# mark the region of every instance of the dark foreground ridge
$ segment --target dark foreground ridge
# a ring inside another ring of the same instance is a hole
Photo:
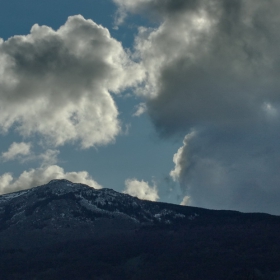
[[[116,279],[169,279],[213,280],[264,279],[280,279],[280,217],[261,213],[247,214],[234,211],[219,211],[146,201],[107,189],[96,190],[83,184],[75,184],[65,180],[53,180],[48,184],[27,190],[0,196],[0,279],[15,279],[60,279],[95,279],[99,280]]]

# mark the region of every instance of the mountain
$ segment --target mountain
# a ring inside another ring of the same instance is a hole
[[[75,184],[66,180],[53,180],[47,184],[34,188],[0,196],[0,279],[77,279],[81,280],[86,279],[191,279],[195,280],[222,279],[280,279],[280,217],[261,213],[242,213],[235,211],[220,211],[141,200],[137,198],[108,189],[97,190],[83,184]]]

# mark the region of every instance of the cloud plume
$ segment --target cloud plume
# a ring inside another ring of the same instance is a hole
[[[250,212],[266,212],[279,215],[280,211],[279,203],[280,195],[279,183],[280,183],[279,169],[280,163],[280,146],[278,140],[280,136],[279,130],[269,131],[273,128],[264,126],[261,132],[258,127],[243,131],[243,135],[233,130],[222,131],[219,129],[203,130],[197,131],[192,137],[186,136],[183,145],[174,156],[174,160],[175,166],[171,173],[172,178],[180,183],[183,195],[190,197],[188,201],[190,205],[214,209],[229,209]]]

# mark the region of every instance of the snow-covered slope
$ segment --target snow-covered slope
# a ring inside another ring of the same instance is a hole
[[[6,229],[12,227],[52,228],[73,227],[85,224],[88,226],[95,223],[101,219],[117,219],[122,221],[120,224],[134,226],[160,224],[169,224],[198,215],[194,212],[188,217],[180,212],[170,209],[163,204],[146,201],[125,194],[119,193],[111,189],[99,189],[97,190],[86,185],[73,183],[67,180],[52,180],[47,184],[30,189],[0,196],[0,229]]]

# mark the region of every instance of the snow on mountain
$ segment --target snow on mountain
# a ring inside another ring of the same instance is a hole
[[[58,226],[68,225],[70,221],[93,223],[100,219],[116,218],[129,221],[130,224],[134,226],[160,224],[170,224],[186,218],[186,216],[180,212],[169,209],[162,204],[138,199],[126,194],[119,193],[111,189],[95,189],[83,184],[74,183],[64,180],[52,180],[47,184],[30,189],[0,196],[0,228],[6,228],[17,225],[17,226],[31,224],[35,227],[41,228],[53,226]]]

